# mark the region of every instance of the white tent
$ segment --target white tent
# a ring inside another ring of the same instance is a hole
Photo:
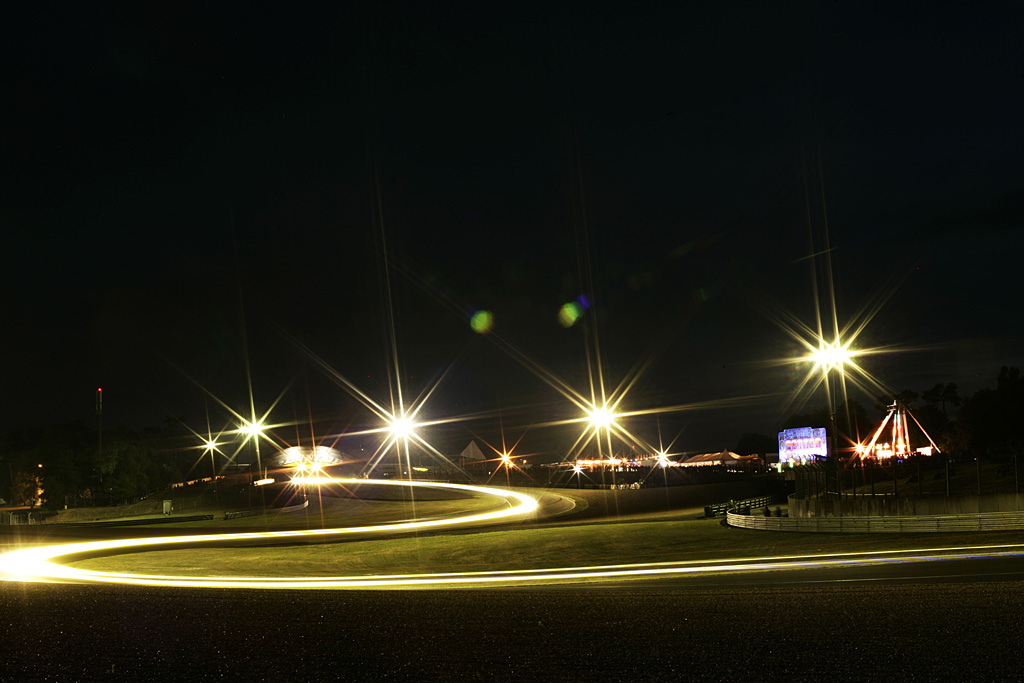
[[[470,441],[463,451],[459,454],[459,464],[462,468],[475,463],[480,463],[486,459],[481,450],[474,441]]]
[[[738,465],[758,460],[758,455],[743,456],[724,449],[720,452],[700,454],[691,457],[681,462],[681,465],[686,467],[703,466],[723,466]]]

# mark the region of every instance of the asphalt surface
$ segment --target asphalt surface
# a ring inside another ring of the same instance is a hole
[[[863,584],[892,585],[999,581],[1004,582],[1013,581],[1024,582],[1024,557],[1019,555],[971,557],[926,560],[904,555],[902,559],[892,560],[897,554],[878,562],[869,561],[865,564],[859,564],[766,571],[734,572],[698,575],[671,575],[661,578],[650,578],[630,582],[630,587],[636,590],[669,590],[714,588],[819,587],[826,584]],[[601,585],[614,586],[616,581]]]
[[[608,589],[562,590],[365,591],[281,591],[166,589],[114,586],[0,583],[0,681],[228,681],[438,681],[540,680],[545,681],[778,681],[953,680],[1020,681],[1024,668],[1019,636],[1024,630],[1024,581],[934,584],[695,589],[678,591],[634,590],[627,584]]]

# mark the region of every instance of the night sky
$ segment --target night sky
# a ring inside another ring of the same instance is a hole
[[[827,313],[829,266],[841,323],[885,300],[856,343],[893,351],[862,361],[890,389],[926,390],[939,382],[956,382],[964,395],[993,383],[1001,365],[1024,365],[1019,272],[1024,234],[1024,44],[1019,3],[716,3],[631,9],[589,3],[530,11],[512,3],[439,9],[432,3],[340,3],[334,11],[210,3],[163,6],[81,4],[28,6],[6,11],[4,34],[3,331],[3,430],[73,420],[95,424],[94,392],[104,387],[104,425],[138,428],[183,416],[194,429],[223,427],[231,416],[216,401],[248,414],[249,376],[258,413],[275,406],[269,422],[301,421],[302,440],[373,424],[370,414],[330,379],[311,353],[379,402],[388,403],[389,310],[407,399],[444,375],[423,416],[462,418],[431,436],[443,452],[458,452],[471,436],[519,438],[527,452],[564,453],[576,431],[542,424],[578,415],[572,404],[506,351],[512,347],[586,394],[586,340],[596,336],[609,389],[639,363],[648,363],[622,409],[677,407],[708,401],[736,404],[635,420],[630,427],[651,444],[680,435],[673,449],[700,452],[732,446],[743,432],[773,433],[787,415],[824,404],[824,393],[792,397],[806,367],[770,365],[801,352],[770,314],[782,310],[814,326],[816,284]],[[570,329],[558,324],[559,307],[582,296],[592,305]],[[468,321],[476,309],[494,313],[493,335],[475,334]],[[297,428],[283,428],[281,437],[295,443]]]

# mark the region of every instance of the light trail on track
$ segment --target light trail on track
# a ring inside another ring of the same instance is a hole
[[[775,571],[857,567],[861,566],[1024,557],[1024,545],[1012,544],[891,551],[872,551],[818,555],[796,555],[724,559],[507,570],[386,575],[319,576],[270,577],[266,576],[206,577],[115,573],[84,569],[60,564],[78,556],[165,549],[172,546],[211,544],[228,541],[284,541],[314,537],[326,538],[437,529],[521,518],[538,510],[537,500],[523,493],[487,487],[427,482],[402,482],[390,480],[333,479],[324,477],[292,480],[297,484],[364,484],[440,488],[496,497],[508,503],[509,508],[449,518],[406,521],[381,525],[324,529],[171,536],[159,538],[139,538],[54,545],[18,550],[0,556],[0,578],[8,581],[91,583],[178,587],[283,589],[408,588],[550,584],[608,580],[645,579]]]

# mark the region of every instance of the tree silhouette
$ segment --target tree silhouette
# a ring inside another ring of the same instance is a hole
[[[778,449],[778,441],[776,437],[757,433],[744,433],[740,438],[735,447],[735,452],[742,455],[763,455],[769,453],[775,453]]]
[[[940,405],[943,415],[948,415],[946,407],[947,403],[957,407],[961,405],[962,400],[958,393],[957,385],[953,383],[946,384],[938,383],[933,388],[922,393],[921,397],[929,406]]]
[[[886,413],[890,405],[895,401],[907,407],[911,407],[918,397],[918,393],[910,389],[906,389],[895,394],[887,394],[876,397],[875,408]]]

